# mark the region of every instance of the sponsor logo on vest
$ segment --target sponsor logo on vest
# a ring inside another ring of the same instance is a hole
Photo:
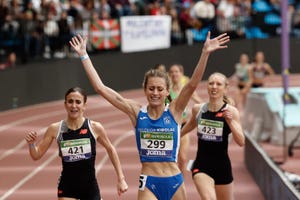
[[[165,151],[153,150],[147,150],[146,155],[149,156],[166,156],[167,155]]]

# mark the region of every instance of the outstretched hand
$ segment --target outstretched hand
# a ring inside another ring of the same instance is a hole
[[[87,38],[87,36],[82,37],[79,33],[78,35],[72,37],[72,38],[69,42],[72,48],[76,51],[79,56],[86,54]]]
[[[230,37],[226,34],[228,33],[224,33],[212,39],[210,39],[210,37],[211,35],[210,30],[207,35],[203,50],[207,52],[208,53],[210,53],[216,50],[221,49],[229,47],[226,45],[225,44],[230,41]]]

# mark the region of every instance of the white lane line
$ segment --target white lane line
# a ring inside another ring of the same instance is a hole
[[[57,151],[56,153],[52,154],[45,162],[37,167],[30,173],[22,179],[19,182],[6,192],[5,192],[3,196],[0,197],[0,200],[4,200],[11,195],[19,188],[24,184],[38,173],[43,169],[51,162],[57,157],[58,153]]]
[[[116,148],[121,142],[129,137],[134,135],[134,131],[132,130],[130,131],[129,131],[124,134],[123,134],[114,141],[113,144]],[[107,153],[106,153],[104,157],[102,159],[96,166],[96,174],[100,171],[108,159],[109,157]]]

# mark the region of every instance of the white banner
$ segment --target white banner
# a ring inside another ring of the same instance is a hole
[[[171,21],[171,17],[166,15],[163,16],[131,16],[121,17],[121,48],[122,52],[131,52],[151,50],[157,49],[170,48]]]

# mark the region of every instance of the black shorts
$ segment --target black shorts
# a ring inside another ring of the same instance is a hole
[[[82,181],[74,179],[69,179],[61,177],[58,184],[57,196],[60,197],[65,197],[74,198],[82,200],[101,200],[100,190],[99,189],[98,184],[96,180]]]
[[[253,83],[252,86],[252,88],[256,88],[263,87],[263,84],[259,84]]]
[[[199,173],[204,173],[214,179],[215,183],[215,185],[222,185],[229,184],[233,181],[233,177],[232,172],[231,165],[229,160],[226,159],[220,162],[220,160],[216,162],[215,161],[217,160],[211,161],[197,161],[197,159],[194,163],[191,172],[192,170],[192,176],[194,176]]]
[[[238,88],[241,90],[245,88],[245,85],[243,84],[238,84]]]

